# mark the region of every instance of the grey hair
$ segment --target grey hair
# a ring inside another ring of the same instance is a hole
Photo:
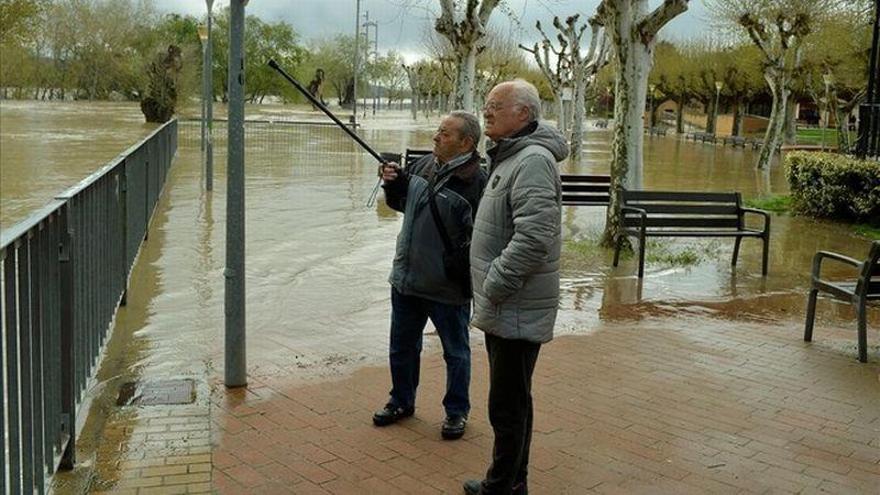
[[[462,124],[459,130],[461,136],[470,137],[473,141],[473,145],[475,149],[478,145],[482,135],[480,124],[478,118],[470,112],[460,110],[449,112],[449,117],[454,117],[461,120]]]
[[[510,85],[515,104],[521,105],[527,109],[529,113],[529,122],[534,122],[540,120],[542,106],[539,94],[537,89],[534,85],[527,81],[522,79],[515,79],[507,82]]]

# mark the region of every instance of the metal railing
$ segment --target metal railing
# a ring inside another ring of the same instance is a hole
[[[2,343],[0,349],[0,400],[4,414],[0,415],[0,494],[46,492],[46,479],[57,468],[71,468],[75,460],[76,415],[88,380],[92,377],[118,305],[124,304],[130,272],[142,243],[177,148],[177,121],[173,119],[25,220],[0,233],[0,316],[2,320]]]
[[[248,149],[302,154],[307,153],[319,154],[325,157],[334,155],[347,156],[354,152],[360,152],[360,148],[340,129],[332,122],[299,120],[245,120],[245,141]],[[181,146],[194,146],[200,138],[198,120],[182,120],[179,125]],[[214,119],[214,152],[225,152],[226,144],[226,128],[227,122],[223,119]]]

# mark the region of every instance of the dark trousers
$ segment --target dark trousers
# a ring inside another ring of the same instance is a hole
[[[531,392],[531,381],[541,344],[520,340],[506,339],[486,334],[486,345],[490,367],[489,416],[495,435],[492,463],[483,482],[483,493],[509,495],[515,485],[526,484],[532,430],[533,412]]]
[[[404,407],[414,407],[419,378],[423,331],[429,317],[437,330],[443,349],[443,356],[446,363],[446,392],[443,403],[447,415],[467,415],[470,409],[469,390],[471,367],[468,327],[470,316],[470,304],[452,305],[431,301],[420,297],[403,295],[392,287],[392,306],[390,352],[390,366],[392,378],[392,389],[390,393],[390,403]]]

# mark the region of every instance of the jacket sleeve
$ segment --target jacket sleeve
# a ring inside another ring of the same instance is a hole
[[[409,174],[405,169],[401,169],[396,180],[384,183],[382,186],[383,187],[386,204],[391,208],[398,211],[403,212],[406,203],[409,180]]]
[[[526,279],[552,255],[553,247],[558,240],[561,218],[561,208],[558,198],[556,165],[542,155],[535,154],[525,158],[525,162],[516,177],[512,178],[510,197],[513,227],[514,232],[510,241],[497,258],[492,261],[483,285],[484,293],[494,303],[500,303],[523,286]]]

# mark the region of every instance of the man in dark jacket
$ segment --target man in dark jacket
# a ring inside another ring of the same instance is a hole
[[[490,371],[489,416],[495,436],[492,463],[483,481],[469,480],[464,485],[465,493],[472,494],[527,494],[527,475],[533,416],[531,381],[541,344],[552,340],[559,298],[559,262],[561,247],[561,182],[556,163],[569,155],[566,140],[556,129],[539,123],[541,103],[536,88],[522,79],[499,84],[488,94],[484,111],[486,134],[493,143],[487,150],[490,177],[475,220],[470,258],[474,295],[473,326],[485,332]]]
[[[469,411],[470,353],[468,330],[471,294],[468,255],[474,216],[488,176],[480,166],[480,156],[475,150],[481,136],[479,121],[473,114],[456,111],[443,118],[434,138],[433,153],[420,159],[403,171],[394,163],[382,169],[386,202],[390,207],[405,214],[397,245],[390,278],[392,309],[390,339],[390,363],[392,386],[388,403],[372,417],[375,425],[386,426],[413,414],[418,384],[423,331],[429,317],[436,328],[442,344],[447,374],[446,394],[443,400],[446,416],[440,432],[445,439],[458,439],[464,434]]]

